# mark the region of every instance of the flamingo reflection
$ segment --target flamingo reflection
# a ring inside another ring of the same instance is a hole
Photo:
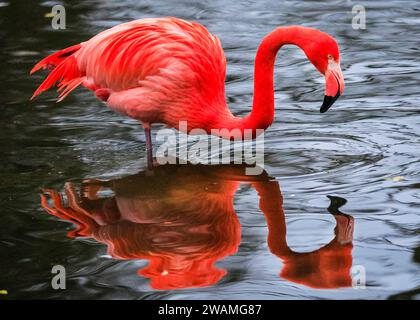
[[[89,237],[107,245],[109,255],[118,259],[146,259],[150,264],[138,271],[140,275],[150,279],[150,286],[155,289],[165,290],[211,286],[226,276],[226,270],[216,267],[216,262],[237,252],[241,239],[241,226],[233,205],[234,196],[241,183],[250,184],[258,193],[260,209],[266,217],[268,228],[268,244],[272,253],[280,258],[284,264],[280,276],[290,281],[316,288],[337,288],[351,285],[350,270],[352,263],[352,242],[353,218],[339,211],[340,198],[333,198],[329,210],[336,219],[335,238],[327,245],[313,252],[299,253],[290,250],[286,240],[286,226],[279,183],[271,179],[266,172],[258,176],[246,176],[244,166],[232,165],[205,166],[200,165],[168,165],[155,168],[152,176],[148,170],[125,178],[106,181],[88,180],[78,184],[67,182],[63,194],[51,189],[44,190],[41,196],[42,205],[50,214],[75,224],[76,228],[68,233],[69,237]]]

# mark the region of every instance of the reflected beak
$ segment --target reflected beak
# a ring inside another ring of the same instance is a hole
[[[320,110],[321,113],[325,113],[334,103],[340,96],[344,91],[344,80],[342,72],[339,64],[334,61],[331,61],[328,66],[328,69],[325,74],[326,83],[326,87],[324,100]]]

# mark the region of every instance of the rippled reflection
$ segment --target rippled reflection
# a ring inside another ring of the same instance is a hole
[[[341,213],[338,209],[346,200],[336,197],[330,197],[331,203],[329,211],[334,217],[336,221],[335,236],[331,242],[319,249],[311,252],[299,253],[290,249],[286,240],[286,228],[283,209],[268,197],[261,201],[261,209],[265,213],[269,230],[268,243],[271,252],[282,259],[284,263],[284,267],[281,271],[280,276],[290,281],[298,283],[315,288],[331,288],[348,287],[352,285],[350,270],[352,266],[352,250],[353,228],[354,220],[351,216]]]
[[[241,239],[241,225],[234,209],[234,196],[241,184],[249,184],[257,191],[260,209],[266,218],[268,229],[268,245],[271,252],[282,260],[284,265],[280,274],[282,278],[314,288],[337,288],[351,285],[350,270],[352,263],[353,218],[340,212],[338,208],[346,202],[343,198],[331,197],[331,204],[328,210],[336,219],[335,237],[330,243],[312,252],[299,253],[290,249],[286,240],[286,226],[282,196],[278,182],[270,178],[266,172],[259,176],[245,176],[245,166],[231,165],[208,166],[196,165],[168,165],[157,167],[154,172],[146,171],[120,179],[104,181],[86,180],[79,183],[69,182],[65,184],[63,193],[49,189],[41,196],[43,206],[50,214],[75,224],[76,228],[68,233],[69,237],[89,237],[107,245],[109,254],[115,259],[146,259],[150,264],[137,272],[142,276],[150,279],[150,287],[165,290],[215,285],[228,271],[214,266],[216,262],[237,252]]]

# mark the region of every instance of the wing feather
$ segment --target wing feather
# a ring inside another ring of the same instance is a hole
[[[79,68],[100,87],[108,88],[115,91],[131,89],[140,85],[149,87],[154,90],[158,90],[160,81],[168,86],[172,84],[174,89],[178,87],[189,87],[200,88],[200,94],[211,97],[216,92],[221,92],[224,96],[224,87],[226,60],[219,40],[200,24],[173,18],[160,18],[156,19],[141,19],[117,26],[101,33],[84,43],[83,47],[77,53]]]

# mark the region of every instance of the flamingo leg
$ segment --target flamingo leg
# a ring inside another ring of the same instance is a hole
[[[149,123],[143,123],[143,126],[145,131],[146,141],[147,161],[147,166],[148,170],[152,170],[153,168],[153,151],[151,135],[151,127]]]

